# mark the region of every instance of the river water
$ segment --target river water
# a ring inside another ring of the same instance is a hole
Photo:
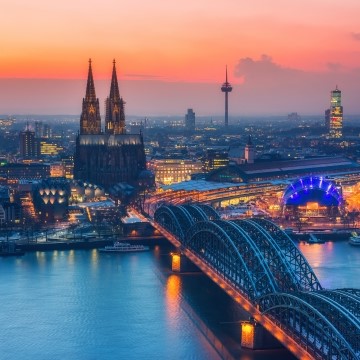
[[[0,322],[0,360],[15,359],[82,359],[157,359],[161,360],[194,359],[220,359],[219,350],[223,357],[252,360],[295,359],[286,350],[270,351],[253,351],[241,349],[238,343],[240,325],[239,321],[248,317],[220,289],[201,273],[191,273],[180,275],[172,274],[169,269],[169,248],[155,246],[150,252],[122,254],[102,254],[95,250],[35,252],[16,258],[0,258],[0,297],[1,301]],[[300,243],[299,247],[314,268],[323,286],[327,288],[346,287],[360,287],[360,248],[351,247],[347,242],[339,241],[310,245]],[[210,343],[215,344],[216,350]]]

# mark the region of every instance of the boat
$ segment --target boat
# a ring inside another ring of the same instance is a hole
[[[310,244],[321,244],[325,243],[325,240],[320,239],[317,237],[312,233],[310,233],[309,238],[307,242]]]
[[[140,245],[137,245],[118,241],[111,246],[105,246],[104,248],[100,248],[99,251],[102,252],[106,252],[110,253],[115,252],[133,252],[148,251],[150,247],[139,244]]]
[[[356,232],[352,232],[348,242],[350,242],[348,243],[354,246],[360,246],[360,234],[359,236]]]
[[[13,241],[2,241],[0,245],[0,255],[1,257],[18,256],[22,256],[26,253],[25,252],[21,250],[16,248],[16,243]]]

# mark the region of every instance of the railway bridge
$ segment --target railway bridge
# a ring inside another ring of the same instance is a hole
[[[271,221],[263,219],[254,219],[227,221],[221,220],[217,212],[210,206],[198,204],[177,206],[162,206],[157,209],[151,222],[175,246],[235,300],[259,323],[272,334],[299,359],[360,359],[360,290],[351,288],[328,290],[323,288],[309,264],[289,236]]]

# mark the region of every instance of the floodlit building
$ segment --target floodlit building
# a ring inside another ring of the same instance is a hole
[[[154,173],[155,177],[155,182],[166,185],[177,183],[183,181],[190,180],[192,174],[202,172],[202,162],[189,159],[183,159],[165,158],[163,159],[154,159],[150,161],[149,165],[149,169]]]
[[[55,163],[51,163],[50,166],[50,177],[64,177],[65,173],[63,164],[61,162],[57,162]]]
[[[83,99],[81,116],[80,121],[80,133],[77,137],[76,142],[76,148],[74,160],[74,178],[84,180],[82,181],[98,184],[108,188],[119,182],[126,182],[132,184],[136,183],[139,173],[146,168],[146,164],[143,140],[142,134],[126,134],[125,121],[124,101],[120,96],[116,73],[115,61],[114,60],[110,91],[110,95],[106,100],[105,132],[102,132],[99,105],[99,100],[96,96],[91,63],[90,59],[85,99]]]

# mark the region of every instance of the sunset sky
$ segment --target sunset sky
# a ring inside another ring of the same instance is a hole
[[[89,58],[92,58],[97,95],[102,105],[109,90],[112,60],[116,58],[121,94],[127,103],[126,113],[130,115],[145,115],[184,114],[189,106],[199,115],[218,115],[223,113],[223,95],[220,91],[227,63],[229,71],[229,79],[234,88],[230,96],[230,115],[267,114],[283,114],[294,111],[304,114],[321,114],[329,106],[330,92],[337,85],[343,92],[344,114],[360,114],[360,0],[305,0],[296,2],[287,0],[254,0],[250,1],[232,0],[104,0],[100,1],[70,0],[55,1],[43,0],[4,0],[1,5],[0,40],[0,114],[80,114]]]

